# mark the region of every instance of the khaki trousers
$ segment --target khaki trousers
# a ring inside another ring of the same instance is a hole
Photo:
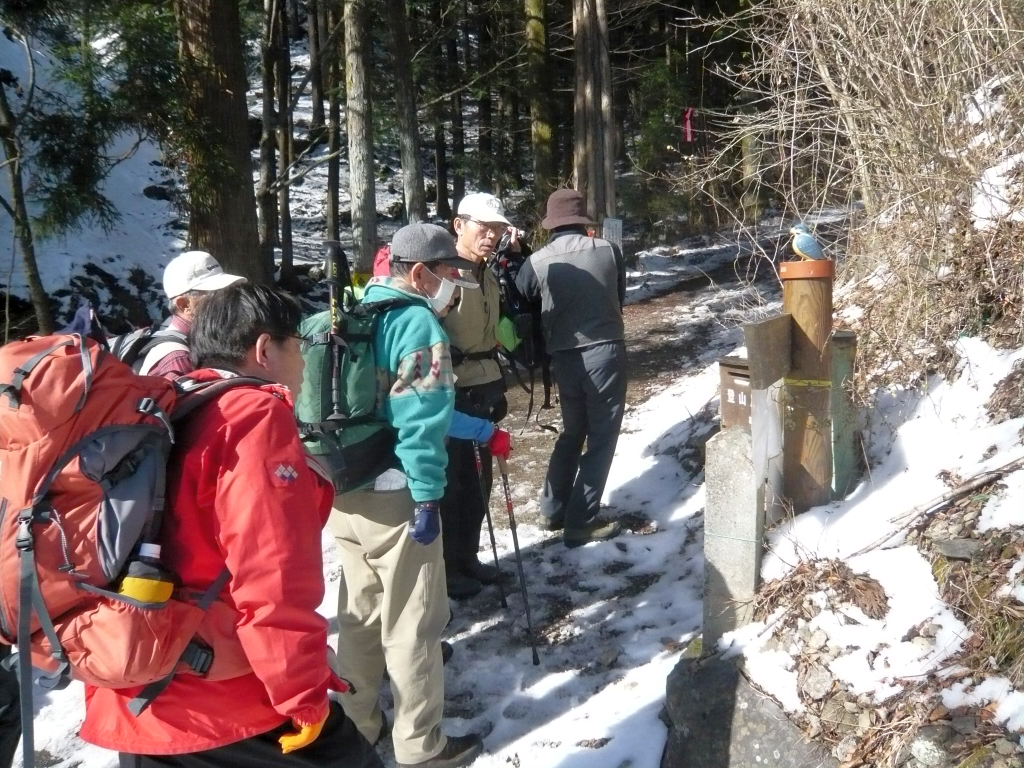
[[[407,488],[389,491],[360,490],[337,496],[329,523],[340,547],[342,575],[338,614],[339,633],[338,662],[341,676],[352,682],[356,691],[343,694],[344,711],[372,744],[377,739],[382,723],[379,694],[386,666],[395,703],[392,734],[396,759],[400,763],[420,763],[442,752],[447,742],[440,728],[444,702],[441,634],[450,617],[440,536],[427,547],[415,542],[408,534],[415,504]]]

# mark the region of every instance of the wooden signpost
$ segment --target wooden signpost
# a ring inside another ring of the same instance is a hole
[[[791,368],[785,379],[784,394],[784,494],[791,502],[795,513],[829,502],[832,494],[832,448],[831,403],[832,391],[831,355],[833,262],[829,260],[786,262],[780,265],[779,276],[783,284],[783,310],[792,315]]]

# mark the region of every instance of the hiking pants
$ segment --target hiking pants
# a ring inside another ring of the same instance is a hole
[[[268,732],[217,748],[191,753],[168,755],[141,755],[119,752],[119,768],[383,768],[383,764],[376,752],[364,736],[358,731],[337,702],[332,702],[328,717],[318,738],[308,746],[284,755],[278,742],[279,737],[296,729],[289,721]]]
[[[581,529],[596,517],[612,461],[623,416],[627,381],[625,343],[620,341],[601,343],[578,349],[553,352],[552,370],[558,389],[564,427],[553,450],[540,502],[541,513],[546,517],[564,520],[565,529]]]
[[[415,504],[407,488],[389,491],[360,490],[337,496],[329,523],[340,547],[342,576],[339,594],[338,620],[339,632],[338,649],[339,675],[353,683],[354,691],[342,695],[345,711],[369,741],[376,742],[382,725],[379,697],[384,671],[388,671],[395,707],[392,734],[397,762],[417,764],[437,755],[447,744],[440,727],[444,701],[441,635],[450,617],[440,536],[426,547],[408,536]]]
[[[481,474],[477,471],[473,441],[449,438],[447,446],[448,458],[445,493],[440,502],[444,560],[448,572],[462,571],[478,562],[482,527],[492,489],[493,479],[492,458],[488,446],[480,446]],[[507,413],[504,380],[456,389],[456,409],[472,416],[498,423]]]

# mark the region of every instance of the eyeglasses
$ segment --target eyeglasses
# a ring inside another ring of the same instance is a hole
[[[487,223],[474,218],[471,218],[467,220],[472,222],[482,229],[487,230],[497,235],[499,235],[507,229],[507,225],[500,223]]]
[[[314,343],[305,337],[289,334],[280,334],[275,336],[275,338],[280,339],[290,338],[295,339],[299,342],[299,352],[304,355],[309,351],[313,344]]]

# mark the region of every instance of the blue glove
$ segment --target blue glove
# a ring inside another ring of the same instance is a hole
[[[414,517],[409,532],[412,539],[418,543],[425,546],[430,544],[440,535],[440,526],[439,507],[437,501],[419,502],[414,509]]]

